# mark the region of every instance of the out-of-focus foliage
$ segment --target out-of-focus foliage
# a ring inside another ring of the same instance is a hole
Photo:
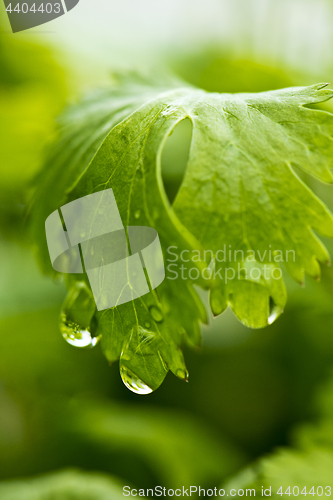
[[[0,291],[0,318],[34,311],[49,307],[53,307],[56,302],[60,303],[64,295],[64,285],[60,282],[52,285],[47,278],[38,272],[38,267],[35,259],[31,252],[5,240],[4,238],[0,237],[0,268],[1,272]]]
[[[275,498],[279,498],[276,494],[281,485],[284,493],[290,485],[292,490],[294,486],[298,486],[302,490],[305,486],[308,492],[314,485],[316,498],[324,495],[321,490],[317,495],[317,487],[323,487],[324,491],[326,486],[333,487],[333,479],[332,475],[333,465],[333,453],[326,450],[315,449],[303,451],[286,450],[277,452],[275,456],[271,458],[264,459],[261,463],[258,481],[258,485],[266,487],[271,487]],[[327,494],[330,491],[326,490]]]
[[[293,434],[296,445],[304,449],[319,448],[323,448],[333,453],[333,376],[321,387],[316,395],[314,405],[314,409],[317,417],[315,422],[301,425],[296,428]]]
[[[65,73],[59,64],[53,59],[50,50],[33,42],[29,43],[18,40],[7,35],[0,35],[0,134],[1,140],[0,163],[0,227],[7,231],[13,231],[20,223],[22,207],[27,202],[27,184],[40,167],[43,159],[46,145],[52,136],[55,128],[54,120],[65,103],[66,90]]]
[[[123,499],[122,489],[119,481],[100,474],[93,474],[84,472],[70,471],[65,471],[36,479],[22,480],[6,484],[7,483],[0,484],[0,500],[99,500],[118,500]]]
[[[322,449],[310,449],[302,451],[290,450],[285,450],[280,450],[270,457],[262,459],[255,467],[243,470],[238,475],[227,482],[223,487],[228,491],[232,488],[244,490],[252,488],[256,490],[257,495],[262,494],[262,488],[267,489],[271,492],[270,498],[277,499],[289,495],[288,492],[293,496],[299,496],[303,493],[312,498],[318,498],[324,496],[331,496],[333,485],[332,471],[333,467],[333,452]],[[242,496],[241,492],[237,497]]]
[[[201,53],[193,53],[181,54],[170,58],[170,66],[183,78],[193,84],[210,92],[230,93],[243,92],[262,92],[292,86],[296,84],[295,77],[289,69],[288,74],[283,70],[249,60],[238,58],[232,58],[228,52],[224,50],[218,50],[214,47],[203,50]]]
[[[244,470],[226,484],[226,487],[255,487],[259,493],[262,486],[265,488],[272,487],[272,498],[281,498],[276,493],[281,486],[284,493],[290,485],[292,492],[293,486],[298,486],[300,491],[305,487],[308,493],[314,486],[314,493],[313,497],[330,496],[333,485],[333,380],[332,376],[317,392],[313,406],[316,417],[314,422],[297,425],[292,431],[292,441],[295,447],[287,449],[279,449],[270,456],[264,458],[251,468]]]
[[[236,470],[244,459],[233,445],[225,438],[218,438],[187,412],[179,413],[165,408],[161,409],[150,406],[145,407],[138,404],[130,405],[101,404],[93,400],[82,403],[78,402],[70,409],[69,413],[63,420],[67,433],[76,435],[81,441],[90,443],[113,455],[116,453],[121,456],[128,454],[138,456],[146,463],[161,483],[176,488],[179,484],[188,487],[195,483],[208,484],[216,481],[218,477],[229,475],[231,471]]]

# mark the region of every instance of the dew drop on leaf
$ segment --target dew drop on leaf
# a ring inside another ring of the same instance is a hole
[[[135,219],[139,219],[141,214],[141,211],[140,210],[136,210],[134,213],[134,215]]]
[[[270,325],[275,322],[276,319],[280,316],[283,311],[281,308],[276,307],[270,314],[268,318],[268,324]]]
[[[120,374],[123,382],[126,387],[131,391],[137,394],[142,395],[150,394],[153,390],[134,373],[120,360]]]
[[[270,311],[268,319],[268,324],[270,325],[275,322],[276,319],[283,313],[283,309],[275,304],[273,300],[271,298],[270,303]]]
[[[150,309],[150,313],[155,322],[162,322],[164,318],[163,319],[163,315],[160,309],[156,306],[152,306]]]
[[[63,337],[66,341],[66,342],[75,347],[85,348],[90,347],[94,347],[98,342],[100,340],[99,337],[93,337],[88,329],[84,329],[78,324],[70,321],[66,321],[66,316],[62,314],[62,317],[60,326]]]
[[[77,282],[68,294],[62,308],[60,318],[60,328],[62,335],[66,342],[76,347],[85,348],[90,348],[95,346],[100,339],[100,336],[94,336],[92,333],[92,320],[95,310],[95,302],[92,294],[85,282]]]

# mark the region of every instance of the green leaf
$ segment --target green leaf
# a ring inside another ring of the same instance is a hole
[[[0,132],[2,140],[2,160],[0,168],[1,179],[0,196],[5,198],[7,190],[11,193],[19,188],[23,189],[24,185],[37,171],[43,158],[43,148],[54,132],[54,119],[65,104],[66,84],[62,69],[56,63],[51,52],[43,47],[36,44],[15,39],[0,37]]]
[[[210,300],[213,313],[218,315],[229,305],[244,324],[254,328],[266,326],[280,315],[286,302],[286,293],[278,263],[282,260],[292,276],[301,283],[304,271],[317,279],[320,273],[318,261],[328,262],[328,253],[312,230],[333,238],[333,219],[327,209],[303,183],[293,169],[294,165],[326,182],[331,182],[333,117],[330,113],[305,108],[306,104],[326,101],[333,93],[322,84],[306,88],[293,88],[257,94],[225,94],[209,93],[166,78],[162,84],[149,84],[137,78],[124,78],[118,87],[99,92],[65,115],[63,134],[39,180],[32,225],[44,269],[52,273],[45,240],[44,221],[50,213],[67,202],[107,188],[113,189],[124,226],[150,226],[158,231],[165,258],[169,258],[168,247],[176,247],[177,271],[182,263],[185,278],[171,279],[170,272],[157,290],[131,302],[96,315],[104,352],[111,363],[119,358],[124,382],[133,390],[142,384],[142,392],[157,389],[169,369],[184,380],[188,377],[179,347],[185,339],[197,345],[200,341],[199,321],[206,321],[205,311],[192,287],[193,283],[211,289]],[[188,118],[193,122],[193,133],[187,170],[173,207],[168,202],[161,175],[161,156],[164,144],[179,122]],[[85,281],[84,274],[68,279],[69,286],[75,286],[75,280]],[[188,251],[192,259],[181,261],[182,250]],[[202,271],[210,263],[212,278]]]
[[[100,474],[93,474],[84,472],[72,471],[64,471],[33,479],[17,480],[12,482],[0,483],[0,496],[2,500],[83,500],[106,500],[111,498],[116,500],[124,498],[122,488],[119,482],[107,476]]]

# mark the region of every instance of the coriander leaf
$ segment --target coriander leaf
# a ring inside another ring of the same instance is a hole
[[[300,179],[293,169],[294,165],[326,182],[331,182],[333,117],[329,113],[304,108],[306,104],[324,101],[332,97],[333,93],[322,84],[306,88],[294,88],[256,94],[225,94],[209,93],[172,80],[151,84],[136,78],[126,78],[119,86],[99,93],[71,111],[64,119],[63,134],[39,180],[32,220],[33,231],[44,269],[52,273],[43,230],[46,217],[62,205],[86,195],[109,188],[113,190],[124,226],[150,226],[158,231],[165,259],[168,247],[176,247],[178,265],[182,264],[187,274],[193,267],[198,278],[172,279],[168,275],[158,289],[129,303],[96,314],[98,335],[102,334],[102,346],[110,363],[119,358],[123,380],[132,390],[143,382],[144,387],[153,390],[159,386],[169,369],[184,380],[188,373],[179,347],[185,338],[198,345],[200,339],[199,321],[206,321],[205,311],[192,287],[193,283],[210,288],[211,306],[215,315],[221,313],[229,304],[239,319],[249,327],[263,327],[280,315],[286,302],[286,293],[278,262],[283,262],[292,276],[302,283],[304,271],[317,279],[320,271],[318,261],[328,262],[328,253],[312,230],[333,238],[333,219],[327,209]],[[179,122],[188,118],[193,122],[193,133],[187,170],[173,207],[168,203],[161,176],[161,155],[165,142]],[[71,275],[67,283],[71,287],[86,279],[84,275]],[[184,249],[193,257],[184,263],[179,257]],[[203,270],[210,261],[211,276],[203,275]]]

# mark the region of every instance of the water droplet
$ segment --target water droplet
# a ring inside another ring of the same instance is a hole
[[[155,322],[162,322],[164,318],[163,317],[162,311],[156,306],[152,306],[151,308],[150,306],[150,313]]]
[[[126,387],[131,391],[137,394],[144,395],[152,393],[154,391],[146,384],[134,373],[127,367],[123,363],[120,366],[120,374],[123,382]]]
[[[90,252],[90,253],[93,257],[94,253],[94,249],[95,248],[91,247]]]
[[[70,344],[76,347],[84,348],[89,347],[93,347],[97,344],[101,337],[102,336],[94,336],[91,331],[95,329],[94,327],[93,316],[96,308],[94,299],[90,290],[85,282],[77,282],[69,292],[63,305],[60,318],[60,329],[64,339]]]
[[[270,311],[268,319],[268,324],[270,325],[275,322],[276,319],[283,313],[283,309],[279,306],[276,305],[272,299],[270,299]]]
[[[149,322],[145,322],[145,326],[146,328],[150,328],[151,324]]]
[[[136,210],[134,213],[134,215],[135,219],[139,219],[141,214],[141,210]]]
[[[61,317],[61,322],[60,326],[62,335],[66,342],[75,347],[84,348],[93,347],[100,341],[100,336],[96,337],[92,336],[88,329],[83,329],[79,324],[66,320],[66,317],[63,313]]]
[[[83,229],[80,233],[81,238],[84,238],[86,235],[86,233]]]

